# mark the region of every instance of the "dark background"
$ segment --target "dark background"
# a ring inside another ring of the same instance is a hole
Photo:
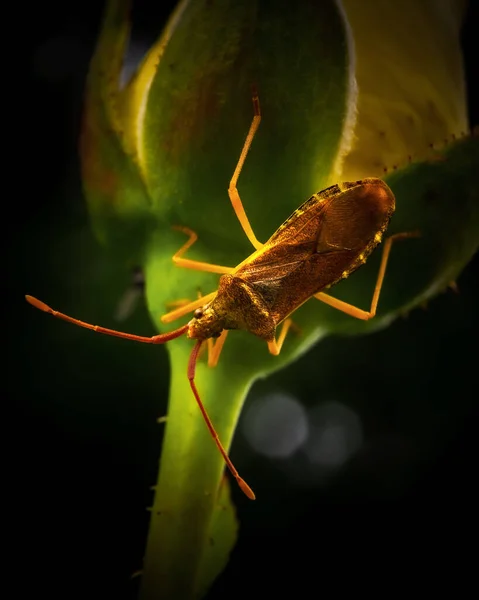
[[[17,182],[4,199],[12,211],[7,222],[8,312],[4,312],[9,336],[7,368],[8,403],[16,413],[4,422],[7,467],[13,466],[13,484],[5,490],[15,506],[6,528],[13,530],[10,552],[17,598],[29,597],[34,592],[54,598],[135,598],[137,583],[129,576],[140,567],[148,522],[149,486],[155,482],[161,434],[155,419],[166,411],[168,364],[166,351],[93,335],[40,314],[24,303],[23,294],[31,293],[61,309],[82,305],[82,314],[93,322],[114,326],[111,310],[130,283],[128,273],[114,267],[106,251],[97,245],[90,232],[79,180],[77,146],[84,79],[101,18],[101,3],[74,3],[30,9],[26,58],[18,67],[26,75],[15,91],[14,113],[21,113],[8,180],[15,173]],[[477,467],[477,365],[479,265],[477,255],[458,280],[459,294],[448,292],[382,332],[359,338],[325,340],[295,365],[254,386],[248,402],[270,391],[284,390],[300,398],[336,398],[361,415],[365,441],[362,450],[323,485],[300,485],[288,475],[284,463],[255,455],[247,446],[241,426],[231,455],[261,500],[252,504],[233,490],[241,523],[240,536],[229,565],[210,592],[213,599],[236,593],[277,593],[292,585],[301,597],[309,587],[313,596],[352,585],[364,594],[375,588],[387,595],[402,582],[412,585],[415,575],[429,593],[450,581],[456,594],[472,573],[472,553]],[[160,5],[144,0],[135,4],[134,21],[138,37],[152,42],[169,11],[174,1]],[[471,9],[464,26],[465,65],[472,82],[474,23]],[[153,333],[146,311],[141,303],[124,328],[140,334]],[[479,124],[477,89],[469,87],[471,126]],[[316,366],[323,362],[336,366],[323,372]]]

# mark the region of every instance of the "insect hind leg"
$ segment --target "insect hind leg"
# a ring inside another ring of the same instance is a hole
[[[376,315],[376,311],[389,257],[391,248],[394,241],[415,237],[420,237],[419,232],[403,232],[387,237],[384,243],[382,257],[369,312],[355,306],[340,300],[322,292],[315,294],[315,298],[334,308],[343,312],[355,318],[362,320],[368,320],[372,318]]]

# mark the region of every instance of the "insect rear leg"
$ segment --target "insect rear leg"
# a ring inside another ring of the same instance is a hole
[[[278,339],[277,341],[275,337],[272,341],[267,342],[269,351],[271,354],[276,356],[280,354],[281,349],[287,334],[289,330],[292,326],[293,322],[291,318],[287,318],[283,323]]]
[[[322,292],[318,293],[314,297],[330,306],[347,314],[355,318],[363,320],[368,320],[375,317],[379,298],[384,279],[391,248],[393,242],[399,240],[414,237],[419,237],[419,232],[406,232],[392,235],[385,240],[383,250],[379,271],[369,311],[365,311],[348,303],[342,301]]]
[[[198,237],[196,233],[187,227],[179,226],[174,226],[173,229],[177,230],[189,235],[189,238],[185,244],[173,255],[172,260],[178,266],[195,270],[223,274],[230,273],[235,269],[229,267],[183,258],[184,253],[197,241]]]
[[[237,164],[228,189],[228,194],[237,217],[246,235],[256,250],[260,249],[264,245],[258,241],[253,231],[244,209],[240,196],[237,189],[237,182],[245,161],[247,155],[261,120],[261,116],[259,98],[256,91],[254,91],[253,99],[254,113],[253,119],[244,144]]]

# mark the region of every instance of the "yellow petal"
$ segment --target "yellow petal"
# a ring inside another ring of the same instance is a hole
[[[356,75],[359,92],[357,120],[352,150],[344,160],[342,176],[343,180],[354,180],[369,176],[381,176],[386,168],[400,167],[410,160],[424,160],[431,156],[431,146],[443,145],[454,136],[458,137],[467,130],[466,93],[459,34],[465,3],[451,0],[404,0],[400,3],[383,0],[360,2],[356,0],[342,0],[353,35],[356,52]]]

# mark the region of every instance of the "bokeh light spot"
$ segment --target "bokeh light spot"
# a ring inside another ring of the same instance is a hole
[[[246,413],[243,422],[243,429],[246,439],[257,452],[271,458],[288,458],[306,441],[308,434],[308,423],[305,410],[298,400],[291,396],[283,393],[272,393],[255,400]]]
[[[304,446],[304,450],[310,461],[315,464],[331,469],[337,468],[344,464],[350,457],[358,451],[363,442],[363,434],[360,419],[355,412],[341,403],[333,401],[321,404],[313,408],[309,414],[309,427],[310,433],[307,441]]]

